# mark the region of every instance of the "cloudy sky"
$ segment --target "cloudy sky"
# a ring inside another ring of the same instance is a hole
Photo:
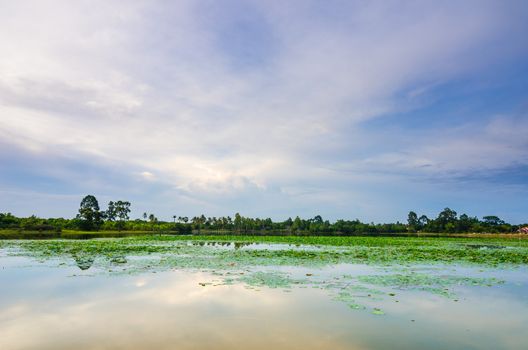
[[[410,209],[433,217],[446,206],[476,216],[495,214],[513,223],[528,222],[528,2],[520,0],[474,1],[227,1],[118,1],[51,1],[0,0],[0,212],[28,215],[73,217],[84,194],[95,194],[103,208],[109,200],[124,199],[132,201],[133,218],[146,211],[166,220],[174,215],[244,215],[285,219],[290,216],[360,219],[366,221],[403,221]]]

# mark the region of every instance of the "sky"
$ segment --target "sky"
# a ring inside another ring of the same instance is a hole
[[[366,222],[405,221],[410,209],[433,218],[445,207],[474,216],[496,215],[512,223],[528,222],[528,6],[527,0],[470,1],[360,1],[346,0],[240,1],[34,0],[0,0],[0,211],[22,216],[75,217],[83,195],[94,194],[104,210],[109,200],[130,200],[133,219],[147,212],[167,221],[174,215],[191,217],[197,215],[218,216],[239,214],[281,220],[298,215],[305,218],[322,215],[324,219],[359,219]]]

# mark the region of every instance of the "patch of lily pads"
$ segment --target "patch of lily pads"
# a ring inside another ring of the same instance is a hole
[[[480,278],[450,275],[435,275],[415,273],[404,274],[398,273],[396,274],[386,274],[376,275],[358,276],[357,279],[360,282],[376,286],[388,287],[399,290],[406,290],[423,291],[451,298],[457,297],[451,289],[456,286],[492,286],[504,283],[504,281],[494,278]]]
[[[249,286],[254,287],[262,287],[275,288],[290,289],[292,285],[297,284],[302,281],[293,279],[288,275],[284,273],[272,272],[266,272],[258,271],[250,274],[244,275],[238,278],[238,281],[244,283]]]
[[[236,237],[236,241],[222,241],[221,237],[214,241],[202,236],[190,238],[174,236],[148,236],[106,239],[78,240],[36,240],[2,241],[2,248],[11,254],[45,259],[53,257],[100,256],[109,260],[115,259],[122,260],[130,256],[165,255],[167,263],[172,261],[176,267],[200,266],[210,264],[230,264],[254,266],[324,266],[343,263],[383,265],[446,264],[465,264],[489,266],[511,266],[528,265],[528,242],[511,240],[482,240],[436,238],[432,239],[418,238],[383,237]]]
[[[311,278],[312,274],[307,274],[305,278],[295,277],[285,272],[271,271],[256,271],[216,273],[213,275],[222,277],[224,282],[215,285],[245,284],[248,289],[260,290],[262,288],[281,289],[288,292],[293,288],[304,288],[309,287],[321,289],[327,293],[333,300],[346,304],[351,310],[368,310],[375,315],[382,315],[386,314],[379,305],[384,303],[388,298],[397,302],[396,296],[409,291],[418,291],[458,301],[455,289],[460,286],[471,287],[492,287],[505,282],[495,278],[486,278],[466,277],[455,275],[434,275],[418,274],[411,269],[406,273],[359,275],[355,276],[351,275],[331,276],[326,274],[323,278]],[[203,282],[203,286],[212,284]]]
[[[3,255],[29,257],[38,263],[45,262],[58,263],[59,267],[68,266],[96,274],[128,274],[151,273],[173,270],[205,271],[219,278],[219,283],[201,282],[202,287],[237,284],[242,284],[252,289],[271,288],[289,291],[295,288],[318,288],[324,291],[334,300],[347,304],[351,310],[369,310],[376,315],[386,314],[379,306],[371,306],[407,291],[418,291],[449,298],[456,298],[456,287],[462,286],[471,287],[495,286],[504,282],[493,278],[477,278],[445,273],[451,267],[455,268],[460,265],[484,268],[497,267],[506,268],[528,265],[528,244],[506,240],[477,240],[380,237],[237,237],[235,243],[219,237],[214,240],[207,237],[186,238],[170,236],[82,240],[43,240],[3,241],[0,249]],[[353,276],[335,273],[318,276],[308,273],[301,277],[279,270],[282,266],[314,270],[341,264],[360,264],[378,268],[382,273]],[[416,266],[426,266],[426,271],[418,270]]]

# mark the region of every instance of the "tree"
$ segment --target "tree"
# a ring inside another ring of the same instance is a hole
[[[117,218],[121,221],[126,221],[130,218],[128,214],[130,213],[131,209],[130,210],[131,203],[127,201],[122,201],[120,200],[115,203],[115,214]]]
[[[419,221],[418,217],[416,213],[412,211],[410,211],[408,215],[408,229],[411,231],[416,231],[419,227]]]
[[[150,214],[148,217],[148,218],[150,222],[152,227],[152,231],[154,231],[154,226],[157,221],[157,219],[154,214]]]
[[[110,201],[108,204],[108,208],[106,211],[106,219],[110,221],[115,221],[116,217],[116,210],[115,205],[113,201]]]
[[[102,219],[103,215],[100,211],[99,205],[97,199],[92,195],[86,195],[82,200],[80,204],[79,215],[78,213],[77,217],[80,221],[80,225],[82,229],[89,230],[99,229],[102,223]]]
[[[289,218],[284,221],[283,223],[286,229],[291,232],[291,228],[293,224],[293,221],[290,216]]]
[[[130,203],[131,202],[118,200],[118,201],[114,203],[112,202],[109,203],[109,211],[110,209],[110,203],[112,203],[113,217],[114,221],[117,217],[119,220],[117,226],[118,230],[120,231],[124,228],[125,224],[125,222],[129,219],[130,207]],[[108,213],[106,217],[109,217]]]
[[[463,214],[461,215],[460,216],[457,225],[457,231],[462,232],[466,232],[470,230],[472,222],[471,223],[471,219],[467,214]]]
[[[448,223],[452,223],[456,221],[457,219],[457,215],[456,211],[449,209],[451,208],[446,208],[441,212],[440,212],[437,219],[441,225],[445,226]]]
[[[293,222],[292,227],[291,226],[292,231],[301,231],[304,227],[303,228],[303,223],[299,216],[296,216],[296,217]]]
[[[18,227],[20,219],[16,217],[10,213],[0,213],[0,228]]]
[[[429,222],[429,218],[425,215],[421,215],[419,219],[418,219],[420,227],[422,228],[426,226]]]
[[[442,232],[454,232],[456,225],[457,219],[457,215],[456,211],[450,209],[450,208],[446,208],[440,212],[437,218],[433,222],[430,228],[434,229],[435,231]]]
[[[323,220],[321,216],[320,215],[316,215],[312,220],[312,222],[319,224],[323,223]]]
[[[235,214],[234,225],[236,230],[241,230],[242,224],[242,216],[238,213]]]
[[[501,225],[505,223],[505,222],[498,217],[496,216],[484,216],[483,218],[483,222],[488,225],[493,226]]]

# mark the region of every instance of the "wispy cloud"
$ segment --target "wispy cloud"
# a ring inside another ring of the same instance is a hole
[[[36,160],[46,174],[64,184],[45,190],[58,193],[84,190],[123,197],[133,193],[138,204],[168,214],[172,211],[214,211],[210,215],[240,210],[255,215],[282,217],[297,212],[306,216],[321,211],[330,216],[374,216],[372,208],[383,199],[397,205],[397,196],[377,194],[379,186],[413,182],[417,174],[425,179],[452,178],[473,173],[527,165],[526,114],[516,118],[510,110],[485,114],[471,122],[451,111],[444,113],[445,124],[428,129],[427,108],[437,108],[441,86],[469,80],[487,82],[489,70],[500,70],[526,57],[528,46],[522,38],[528,29],[527,7],[522,1],[434,2],[293,2],[183,1],[72,2],[68,1],[2,1],[0,20],[0,139],[9,149]],[[396,118],[416,110],[425,110],[419,127],[426,130],[418,135],[414,127],[400,127],[398,136],[388,134],[394,130],[364,124],[375,119]],[[0,186],[33,190],[31,181],[4,182]],[[32,164],[7,171],[21,173],[31,173]],[[387,219],[400,215],[405,208],[388,210]],[[0,201],[1,210],[11,210],[8,202]],[[416,194],[418,203],[430,203]],[[87,175],[85,168],[99,169]],[[64,209],[56,202],[57,213]],[[38,209],[18,208],[24,212]]]

